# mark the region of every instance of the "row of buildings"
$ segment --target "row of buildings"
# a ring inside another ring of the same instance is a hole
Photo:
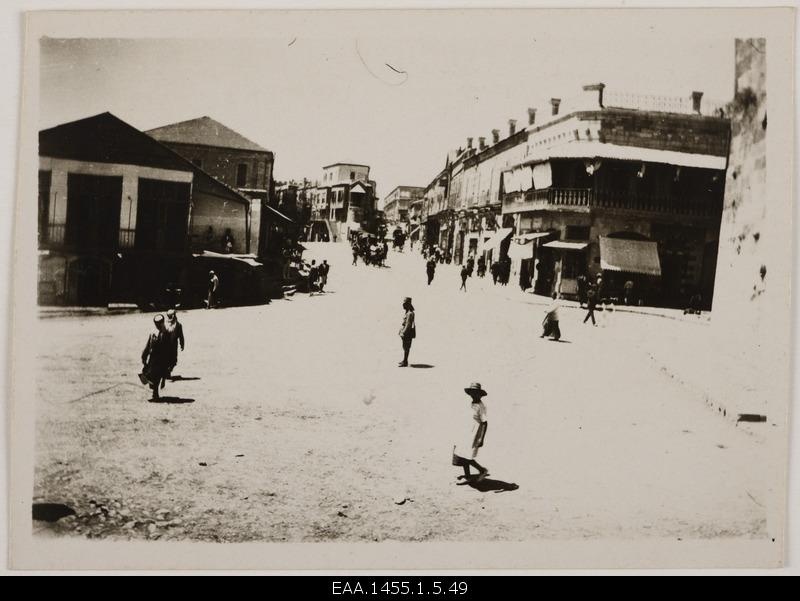
[[[142,132],[108,112],[40,131],[39,138],[39,304],[48,305],[105,306],[113,303],[151,305],[168,289],[203,298],[208,277],[197,258],[233,259],[263,272],[270,262],[279,263],[286,247],[296,238],[295,223],[272,205],[274,154],[207,116]],[[230,269],[227,299],[233,300],[232,282],[246,277],[228,260],[222,269]],[[246,287],[241,281],[238,294]]]
[[[490,138],[466,138],[466,144],[447,155],[444,164],[420,194],[408,187],[408,203],[401,201],[405,188],[398,189],[396,201],[388,205],[398,220],[406,216],[412,237],[439,247],[458,264],[475,255],[483,255],[490,261],[509,261],[524,287],[531,285],[536,293],[578,296],[580,283],[603,274],[606,288],[613,294],[631,280],[642,303],[679,307],[698,294],[703,305],[711,307],[730,137],[730,122],[721,106],[703,106],[701,91],[682,98],[671,98],[607,94],[603,83],[584,86],[579,96],[569,103],[553,97],[545,117],[535,108],[529,108],[526,126],[511,118],[505,137],[495,128]]]

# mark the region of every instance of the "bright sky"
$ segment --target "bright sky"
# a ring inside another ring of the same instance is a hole
[[[107,111],[143,130],[207,114],[275,153],[275,179],[319,179],[322,166],[336,161],[369,164],[381,198],[398,185],[426,186],[443,166],[447,152],[470,137],[491,139],[491,129],[498,128],[506,136],[509,118],[517,118],[519,126],[527,125],[527,107],[537,107],[540,115],[548,115],[550,97],[568,98],[587,83],[604,82],[608,91],[688,97],[692,90],[702,90],[707,99],[725,101],[733,97],[733,39],[727,38],[609,36],[607,32],[574,32],[551,38],[480,36],[460,37],[452,31],[442,36],[415,37],[398,32],[395,37],[339,37],[250,39],[46,40],[42,42],[40,124],[42,128]]]

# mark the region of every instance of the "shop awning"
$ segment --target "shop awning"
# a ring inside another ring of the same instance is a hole
[[[485,242],[484,247],[488,249],[489,248],[493,248],[500,245],[502,241],[504,241],[513,232],[513,228],[500,228]]]
[[[576,251],[582,251],[588,246],[588,242],[568,241],[564,241],[556,240],[544,244],[542,248],[550,248],[563,250]]]
[[[535,232],[531,233],[528,233],[517,236],[513,239],[517,242],[524,244],[528,243],[531,241],[551,235],[551,232]]]
[[[273,213],[284,220],[289,223],[294,223],[294,221],[279,211],[268,205],[264,205],[267,209],[269,211]]]
[[[661,269],[656,242],[615,238],[599,237],[600,249],[601,269],[606,270],[642,274],[654,276],[661,276]]]

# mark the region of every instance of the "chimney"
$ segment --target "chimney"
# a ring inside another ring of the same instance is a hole
[[[492,134],[493,144],[497,144],[499,142],[500,130],[496,129],[492,129]]]
[[[516,126],[517,120],[513,119],[509,119],[508,121],[509,127],[509,137],[514,135],[516,131]]]
[[[473,139],[472,137],[468,137],[467,140],[467,149],[472,149],[473,145]]]
[[[583,91],[592,93],[596,95],[597,101],[597,105],[601,108],[603,108],[603,91],[606,85],[602,83],[597,83],[583,86]]]
[[[703,91],[693,91],[691,95],[692,99],[692,111],[700,115],[701,111],[701,100],[703,95]]]
[[[552,115],[558,115],[559,105],[560,105],[561,99],[557,98],[551,98],[550,103],[551,101],[552,109]]]
[[[486,148],[486,138],[484,137],[479,137],[479,150],[482,151]]]
[[[528,123],[529,125],[533,125],[535,123],[536,109],[534,108],[528,108]]]

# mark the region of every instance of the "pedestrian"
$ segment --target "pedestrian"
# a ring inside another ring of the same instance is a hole
[[[495,261],[491,263],[490,269],[493,281],[493,285],[497,284],[500,273],[500,266],[499,262]]]
[[[459,290],[464,290],[465,292],[467,291],[466,284],[467,279],[469,276],[469,271],[467,267],[463,266],[460,273],[461,279],[461,286]]]
[[[467,261],[467,265],[466,265],[469,277],[472,277],[474,271],[475,263],[474,257],[470,255]]]
[[[219,286],[219,279],[213,270],[209,271],[208,295],[206,303],[206,308],[211,309],[215,308],[217,301],[217,293]]]
[[[584,324],[591,318],[593,326],[597,325],[595,318],[594,312],[596,307],[597,301],[597,291],[594,285],[589,284],[586,293],[587,298],[586,302],[587,306],[587,313],[583,321]]]
[[[164,316],[160,314],[154,317],[155,331],[150,334],[141,356],[143,367],[139,380],[149,385],[153,392],[152,400],[159,399],[159,389],[165,388],[165,379],[168,374],[171,354],[170,345],[170,337],[165,328]]]
[[[428,281],[428,285],[430,285],[434,279],[436,267],[436,261],[433,256],[426,262],[426,268]]]
[[[309,268],[308,275],[308,288],[310,295],[313,295],[316,284],[319,277],[319,269],[317,265],[315,260],[312,260]]]
[[[166,314],[165,330],[169,337],[170,345],[170,359],[167,373],[167,377],[172,379],[172,373],[177,363],[178,355],[178,347],[182,353],[185,347],[185,340],[182,326],[177,317],[175,309],[169,309]]]
[[[485,276],[486,268],[486,258],[482,255],[478,258],[477,265],[477,275],[482,278]]]
[[[327,283],[327,279],[330,268],[330,266],[327,262],[327,260],[323,260],[321,265],[319,267],[319,286],[320,292],[324,292],[324,288]]]
[[[631,304],[633,301],[633,294],[634,282],[630,279],[625,282],[624,287],[624,302],[626,306]]]
[[[359,251],[358,246],[356,242],[355,241],[352,245],[352,255],[353,259],[352,261],[352,265],[357,265],[357,260],[359,255]]]
[[[412,342],[416,336],[415,319],[415,314],[411,297],[406,297],[403,302],[403,308],[405,312],[399,333],[402,341],[403,355],[403,360],[397,365],[400,367],[408,367],[408,358]]]
[[[477,381],[464,389],[467,394],[471,399],[471,417],[469,427],[465,425],[464,432],[460,435],[453,449],[452,465],[463,468],[464,472],[463,476],[458,476],[458,480],[464,480],[458,484],[467,484],[472,481],[481,482],[489,473],[487,469],[479,464],[476,460],[479,450],[483,446],[488,425],[486,407],[482,399],[488,394]],[[476,468],[479,472],[473,481],[470,467]]]
[[[560,339],[561,335],[559,324],[559,310],[560,304],[558,298],[558,294],[554,292],[552,295],[552,301],[545,311],[545,317],[543,323],[543,334],[539,337],[544,338],[550,335],[553,340],[557,341]]]
[[[229,254],[233,252],[234,241],[233,236],[230,229],[226,229],[224,237],[224,251]]]

